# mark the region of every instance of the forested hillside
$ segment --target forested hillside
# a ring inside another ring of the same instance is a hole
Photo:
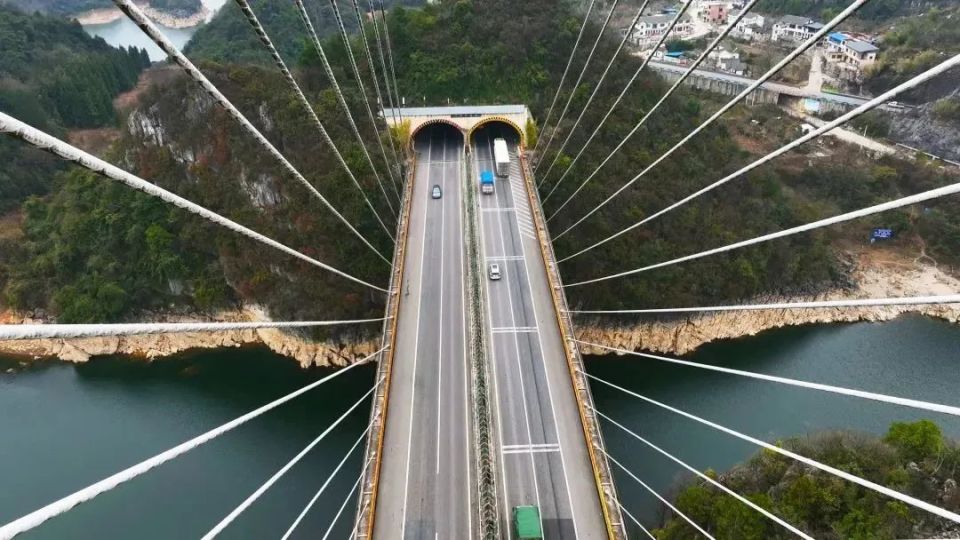
[[[561,265],[565,281],[572,282],[643,266],[789,227],[947,182],[934,168],[892,161],[876,167],[862,161],[852,168],[845,156],[819,161],[811,171],[810,147],[729,185],[630,234]],[[396,9],[390,17],[402,93],[426,97],[426,102],[528,103],[539,120],[544,117],[578,29],[580,15],[544,0],[528,2],[459,2],[417,11]],[[741,299],[764,293],[811,293],[844,281],[831,241],[841,236],[864,239],[870,227],[894,223],[903,234],[922,233],[946,260],[960,260],[960,250],[953,246],[960,233],[956,206],[947,202],[932,205],[928,212],[918,216],[912,209],[846,225],[844,229],[814,232],[717,257],[595,285],[567,289],[572,305],[599,308],[674,306]],[[555,242],[558,256],[566,256],[625,227],[741,167],[756,157],[741,149],[733,136],[769,138],[770,132],[738,133],[744,121],[715,123],[572,233]],[[664,105],[550,225],[555,235],[564,230],[708,117],[717,104],[681,89]],[[587,152],[545,207],[550,216],[668,88],[655,74],[643,73]],[[639,65],[639,58],[624,55],[611,72],[566,152],[579,149]],[[611,32],[601,43],[584,83],[578,88],[570,110],[579,112],[618,42]],[[758,120],[773,128],[779,124],[772,114]],[[783,143],[800,135],[792,132],[778,134]],[[573,66],[581,66],[587,51],[581,51]],[[560,175],[556,170],[546,184],[548,190]],[[595,24],[587,34],[590,40],[598,29]],[[746,111],[729,116],[743,118]],[[564,121],[569,128],[575,116]]]
[[[114,7],[112,0],[0,0],[0,4],[6,4],[20,9],[26,12],[39,12],[52,15],[65,16],[77,15],[87,11]],[[188,16],[196,13],[201,10],[202,6],[201,0],[151,0],[150,5],[154,8],[178,16]]]
[[[709,470],[707,475],[815,537],[823,539],[954,538],[955,524],[905,504],[767,450],[761,450],[747,462],[720,476]],[[952,511],[960,510],[960,495],[955,478],[960,469],[960,448],[955,441],[945,438],[936,424],[927,419],[910,423],[898,422],[891,425],[885,437],[854,433],[830,432],[809,437],[780,440],[777,446],[829,465],[855,472],[864,478]],[[768,539],[795,538],[793,534],[706,482],[698,480],[683,488],[675,499],[676,507],[692,520],[719,538]],[[694,539],[700,535],[685,521],[674,515],[655,535],[662,540]]]
[[[209,24],[200,28],[191,40],[185,51],[191,58],[226,63],[255,63],[265,65],[271,65],[270,56],[251,32],[248,23],[235,3],[229,0]],[[288,62],[296,62],[304,51],[309,52],[305,35],[300,31],[302,24],[296,7],[293,2],[277,2],[266,0],[254,0],[250,2],[274,44]],[[330,3],[326,1],[303,2],[311,16],[316,31],[322,38],[339,32]],[[342,2],[339,7],[345,26],[352,33],[357,31],[356,15],[351,2]],[[424,4],[426,0],[385,0],[384,4],[388,9],[393,5],[416,6]],[[367,5],[379,2],[356,0],[365,14]]]
[[[829,19],[847,7],[851,2],[844,0],[761,0],[755,10],[762,13],[804,15]],[[893,17],[920,13],[931,8],[955,5],[954,0],[870,0],[857,13],[857,17],[872,21],[886,20]]]
[[[144,50],[110,48],[103,40],[89,37],[79,25],[57,18],[35,14],[27,14],[0,5],[0,109],[46,130],[62,135],[66,129],[98,127],[115,124],[118,120],[111,101],[117,94],[133,87],[140,73],[150,62]],[[25,151],[20,144],[3,137],[0,141],[0,160],[4,165],[0,170],[0,213],[19,205],[27,195],[44,192],[54,171],[61,168],[59,162],[38,152]]]

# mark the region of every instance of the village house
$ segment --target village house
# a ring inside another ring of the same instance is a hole
[[[824,25],[806,17],[802,17],[791,15],[786,15],[774,23],[772,31],[771,40],[775,42],[780,41],[786,41],[799,43],[809,38],[822,29]]]
[[[731,33],[735,37],[752,41],[755,40],[761,40],[765,38],[764,28],[766,21],[764,15],[748,13],[737,24]],[[734,11],[729,14],[729,19],[733,20],[739,15],[739,11]]]
[[[863,71],[870,65],[876,62],[879,48],[865,39],[841,32],[834,32],[829,35],[825,41],[826,47],[825,56],[830,74],[841,79],[857,81],[862,80]]]
[[[639,46],[652,45],[666,32],[675,17],[674,15],[662,14],[640,17],[632,30],[630,39],[635,44]],[[683,16],[677,23],[670,34],[670,38],[674,38],[681,39],[691,34],[693,30],[693,23],[687,16]]]
[[[710,0],[702,0],[698,3],[696,14],[702,20],[715,25],[726,24],[730,10],[730,2],[726,1]]]

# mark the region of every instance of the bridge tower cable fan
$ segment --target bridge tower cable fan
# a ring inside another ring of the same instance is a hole
[[[550,174],[576,131],[586,112],[589,108],[600,89],[610,70],[624,48],[630,36],[631,29],[636,27],[637,23],[648,5],[650,0],[644,0],[642,3],[623,36],[617,48],[611,57],[603,71],[600,78],[594,87],[587,101],[583,106],[574,124],[570,127],[566,136],[560,147],[556,152],[554,158],[547,170],[542,176],[544,182],[549,178]]]
[[[903,93],[911,90],[944,72],[957,67],[960,62],[960,54],[951,58],[861,105],[855,109],[787,144],[688,196],[611,235],[573,254],[558,260],[559,263],[583,254],[643,225],[737,178],[803,144],[819,137],[868,112]],[[611,198],[627,187],[625,186],[615,193]]]
[[[580,85],[588,69],[596,51],[611,20],[619,3],[619,0],[613,0],[609,11],[597,35],[590,51],[575,82],[570,88],[566,102],[551,132],[546,144],[541,151],[542,155],[546,156],[551,145],[555,137],[559,130]],[[534,173],[538,172],[539,166],[544,162],[538,161],[534,168]]]
[[[75,507],[138,477],[237,428],[254,419],[364,364],[383,353],[385,347],[360,360],[288,394],[154,456],[142,461],[21,517],[0,527],[0,538],[12,538],[17,535],[32,530],[50,519],[63,514]]]
[[[397,117],[399,105],[399,96],[395,101],[389,74],[389,70],[386,61],[386,54],[383,45],[379,22],[376,14],[377,10],[372,1],[368,0],[367,4],[371,17],[378,50],[378,57],[384,81],[384,88],[388,102],[380,104],[382,108],[389,104],[391,117],[395,125],[400,126],[400,121]],[[372,70],[375,78],[376,71]],[[400,150],[402,155],[403,149]]]
[[[808,49],[816,44],[819,40],[852,14],[869,0],[856,0],[816,33],[786,56],[763,75],[697,127],[640,173],[630,180],[615,193],[602,202],[573,224],[554,237],[554,241],[561,237],[577,226],[610,201],[614,197],[651,170],[721,116],[743,100],[762,84],[771,78],[785,66]],[[593,178],[606,161],[592,172],[564,204],[564,206],[578,193],[589,180]],[[558,210],[553,217],[557,216]]]
[[[336,0],[330,0],[330,2],[339,31],[345,50],[350,68],[354,77],[370,122],[375,132],[378,134],[376,120],[371,108],[366,88],[354,55],[349,35],[348,35]],[[398,201],[402,204],[400,192],[396,179],[393,175],[393,189]],[[380,149],[385,162],[387,162],[387,158],[385,150],[378,136],[378,142],[380,142]],[[302,4],[302,0],[297,0],[298,3]],[[389,169],[393,172],[392,168]]]
[[[701,54],[673,84],[655,104],[644,115],[641,119],[623,139],[614,150],[610,152],[597,169],[598,171],[645,123],[653,114],[708,57],[719,45],[749,12],[759,0],[752,0],[741,11],[735,19],[730,22],[727,26],[709,45]],[[566,206],[568,202],[574,198],[581,188],[577,188],[547,219],[549,221]],[[566,174],[564,174],[544,200],[545,201],[555,191]],[[650,60],[649,56],[641,67],[642,70]]]
[[[624,86],[620,93],[586,141],[556,183],[547,197],[553,194],[568,174],[574,167],[584,152],[586,147],[592,142],[603,126],[626,95],[629,90],[639,77],[653,57],[653,51],[657,51],[665,43],[667,38],[684,15],[692,2],[688,2],[682,5],[682,6],[671,20],[667,27],[651,50],[651,53],[646,56],[634,73]]]
[[[351,0],[354,10],[370,74],[373,84],[378,105],[383,112],[385,104],[376,72],[376,65],[369,44],[368,36],[365,28],[365,24],[358,0]],[[385,112],[384,114],[384,123],[386,127],[385,131],[389,141],[398,176],[403,169],[394,138],[386,122]],[[402,178],[400,184],[401,188],[403,184]]]
[[[555,107],[569,71],[590,18],[596,0],[592,0],[589,4],[575,42],[560,80],[556,91],[546,114],[543,125],[540,129],[541,133],[547,129]],[[538,137],[537,142],[534,148],[534,153],[538,152],[540,146],[541,138]]]
[[[373,214],[381,227],[390,239],[395,242],[395,238],[357,179],[349,168],[320,119],[268,35],[247,0],[234,0],[262,43],[268,50],[275,63],[299,101],[310,117],[324,141],[328,142],[338,160],[345,169],[352,182],[363,198],[367,206]],[[348,110],[346,110],[346,115],[361,146],[384,197],[390,211],[396,218],[396,214],[383,187],[382,182]],[[335,80],[331,80],[337,95],[342,96]]]
[[[365,245],[387,264],[392,266],[392,262],[346,219],[293,165],[199,70],[186,56],[178,50],[132,0],[113,0],[115,5],[139,27],[170,57],[217,102],[281,164],[286,171],[305,187]],[[332,147],[334,142],[329,141]],[[346,165],[344,161],[341,165]]]
[[[361,285],[381,292],[388,293],[387,289],[372,284],[302,253],[281,243],[149,182],[16,119],[0,112],[0,133],[7,133],[39,149],[49,152],[108,178],[118,181],[132,188],[160,199],[234,232]]]
[[[379,0],[379,5],[383,21],[384,39],[386,45],[387,57],[389,64],[390,75],[393,83],[397,106],[397,111],[400,123],[403,123],[402,106],[403,106],[402,99],[399,92],[395,66],[394,57],[389,30],[389,23],[387,18],[383,0]]]
[[[364,143],[358,127],[334,72],[325,51],[322,46],[302,0],[295,0],[298,14],[311,41],[318,54],[324,71],[333,88],[338,101],[356,138],[361,145],[367,161],[374,172],[380,191],[395,217],[397,213],[390,201],[390,197],[387,192],[372,160],[367,147]],[[388,174],[394,183],[393,170],[384,150],[376,122],[371,118],[373,130],[373,135],[377,140]],[[396,196],[396,190],[394,184],[394,193]]]

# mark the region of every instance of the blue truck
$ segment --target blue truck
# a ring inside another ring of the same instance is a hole
[[[495,183],[495,178],[492,172],[488,170],[485,170],[480,173],[480,184],[481,192],[485,194],[489,194],[494,193]]]

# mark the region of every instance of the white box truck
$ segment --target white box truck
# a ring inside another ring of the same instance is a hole
[[[494,139],[494,151],[495,171],[497,176],[502,177],[509,177],[510,159],[506,141],[501,138]]]

